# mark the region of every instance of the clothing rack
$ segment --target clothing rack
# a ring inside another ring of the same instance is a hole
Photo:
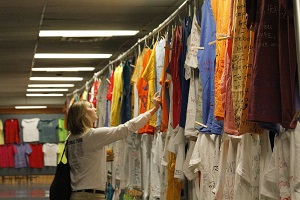
[[[98,72],[94,74],[94,76],[88,81],[87,81],[85,85],[78,89],[76,89],[71,93],[70,93],[65,96],[71,96],[82,90],[83,90],[95,80],[95,78],[99,77],[100,76],[111,66],[115,63],[121,61],[127,56],[141,43],[149,38],[150,38],[157,34],[163,29],[168,26],[181,11],[185,8],[186,4],[191,2],[191,0],[185,0],[169,17],[156,28],[147,35],[140,39],[129,49],[125,52],[119,55],[115,60],[111,61],[104,67]]]
[[[180,13],[187,3],[190,3],[191,0],[185,0],[178,8],[178,9],[171,14],[167,19],[151,32],[147,35],[140,39],[132,47],[122,54],[119,55],[115,60],[111,61],[104,67],[98,72],[94,74],[93,78],[92,78],[88,81],[87,81],[85,85],[78,89],[76,89],[71,93],[70,93],[65,96],[71,96],[84,89],[89,85],[98,77],[104,73],[107,69],[115,63],[122,60],[123,59],[135,49],[140,43],[153,36],[159,32],[164,28],[170,24],[176,16]],[[299,86],[300,84],[300,4],[299,0],[293,0],[294,15],[296,42],[297,62],[298,76]],[[199,4],[198,0],[195,4]],[[189,8],[189,14],[191,9],[192,8]],[[300,86],[299,88],[299,94],[300,92]],[[200,0],[202,3],[203,1],[204,0]]]

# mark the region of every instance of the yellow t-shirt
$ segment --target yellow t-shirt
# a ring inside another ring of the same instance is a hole
[[[61,159],[61,158],[65,145],[64,143],[58,143],[58,158],[57,156],[58,160],[57,158],[57,163],[59,163]],[[63,158],[62,157],[62,162],[65,163],[67,162],[66,155],[66,151]]]
[[[122,77],[123,67],[119,66],[115,69],[114,76],[114,82],[112,100],[111,106],[110,125],[113,126],[118,126],[120,123],[120,118],[121,120],[120,113],[122,101],[122,94],[123,86]]]
[[[176,160],[176,156],[174,153],[170,152],[169,158],[169,162],[167,168],[168,166],[168,177],[167,194],[167,198],[165,199],[180,200],[181,195],[181,191],[183,188],[183,181],[180,182],[177,178],[174,177],[175,168]]]
[[[226,40],[217,40],[216,43],[216,57],[215,84],[215,109],[214,114],[217,120],[222,120],[224,117],[224,110],[222,102],[222,95],[221,88],[222,76],[224,72],[224,64],[226,49]],[[227,34],[230,21],[231,0],[222,0],[224,1],[220,1],[214,5],[212,1],[212,6],[218,6],[218,9],[214,8],[213,7],[213,11],[216,10],[216,16],[217,14],[216,21],[216,38],[218,38],[226,36]]]
[[[147,110],[150,110],[153,106],[152,100],[153,100],[155,92],[156,75],[155,60],[156,49],[157,41],[154,45],[153,49],[148,62],[144,71],[142,75],[142,78],[146,80],[148,83],[148,91],[147,106]],[[153,115],[150,120],[149,123],[151,126],[156,127],[156,115]]]
[[[0,120],[0,145],[4,145],[5,144],[4,139],[3,126],[2,120]]]
[[[246,133],[260,133],[262,130],[257,123],[251,122],[248,121],[249,99],[252,70],[253,49],[254,43],[254,33],[249,31],[246,26],[247,22],[246,15],[246,6],[245,1],[240,0],[235,2],[233,10],[233,35],[232,58],[232,93],[234,116],[235,122],[237,126],[239,135]]]
[[[143,61],[145,53],[149,50],[148,48],[144,48],[141,53],[138,57],[136,63],[131,79],[131,83],[134,84],[132,83],[137,83],[139,78],[141,75],[143,71]]]

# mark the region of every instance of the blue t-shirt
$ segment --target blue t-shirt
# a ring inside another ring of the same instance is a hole
[[[121,108],[121,123],[124,123],[128,121],[132,118],[132,104],[131,100],[132,94],[132,87],[130,82],[132,74],[132,68],[129,61],[126,61],[125,65],[124,65],[122,74],[123,80],[123,97]]]
[[[185,78],[185,69],[184,64],[186,59],[187,45],[187,39],[191,32],[191,28],[192,22],[191,18],[188,16],[186,16],[181,25],[182,27],[182,51],[179,58],[179,73],[180,77],[181,93],[181,102],[180,117],[179,126],[183,128],[185,127],[186,120],[186,116],[188,100],[190,82],[189,78],[187,81]]]
[[[199,131],[206,133],[218,134],[222,134],[223,125],[222,121],[216,121],[214,114],[215,105],[214,96],[214,83],[215,67],[216,49],[216,45],[214,44],[209,45],[209,43],[216,40],[216,26],[211,6],[211,0],[208,0],[203,3],[202,10],[201,32],[200,39],[200,47],[204,47],[204,50],[199,50],[197,55],[198,59],[199,68],[200,74],[200,80],[202,81],[203,91],[202,99],[203,111],[203,122],[208,128],[200,127]]]
[[[58,120],[56,119],[41,119],[38,124],[39,134],[39,142],[42,143],[57,143],[57,139],[58,125]]]

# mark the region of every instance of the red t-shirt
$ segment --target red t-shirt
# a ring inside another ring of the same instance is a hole
[[[9,145],[1,145],[0,148],[0,166],[1,168],[14,167],[14,156],[16,153],[16,149],[13,144],[12,146],[11,144]]]
[[[5,122],[5,143],[8,144],[12,144],[14,143],[19,144],[20,142],[19,132],[20,130],[18,119],[7,119]]]
[[[30,146],[32,150],[31,154],[28,155],[29,163],[29,167],[32,168],[43,168],[44,166],[43,159],[42,144],[30,144]]]

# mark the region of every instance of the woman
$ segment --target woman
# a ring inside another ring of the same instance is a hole
[[[106,160],[105,146],[118,140],[126,138],[129,135],[137,131],[145,125],[156,112],[159,108],[161,103],[161,97],[156,92],[154,99],[154,107],[148,111],[132,119],[125,123],[115,127],[107,127],[93,128],[93,123],[98,119],[96,110],[93,106],[93,104],[83,100],[74,103],[70,108],[68,112],[67,123],[67,129],[71,133],[68,139],[67,151],[68,159],[70,165],[71,171],[70,170],[72,191],[71,200],[105,199],[105,193],[106,177],[107,177],[105,164]]]

